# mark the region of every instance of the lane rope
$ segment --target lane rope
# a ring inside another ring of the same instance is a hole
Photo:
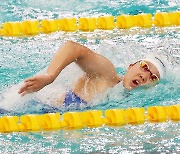
[[[171,13],[163,12],[159,12],[152,16],[152,14],[148,14],[128,15],[121,15],[116,17],[112,16],[101,16],[96,18],[92,17],[86,18],[82,17],[77,19],[75,18],[50,19],[40,20],[27,20],[20,22],[6,22],[0,26],[0,36],[30,36],[37,35],[42,33],[47,34],[54,32],[61,31],[67,32],[84,31],[84,32],[93,31],[98,29],[103,30],[112,30],[116,28],[119,29],[126,29],[134,27],[149,28],[153,26],[159,27],[176,26],[180,26],[180,12],[176,11],[177,12],[169,12]]]
[[[41,131],[53,130],[66,129],[81,129],[87,127],[100,127],[104,125],[115,126],[121,126],[129,124],[134,125],[142,124],[146,122],[164,122],[170,120],[174,122],[180,122],[180,106],[178,103],[177,105],[165,106],[151,106],[146,109],[144,108],[139,108],[117,109],[109,109],[104,111],[100,110],[90,110],[82,112],[67,112],[62,115],[59,113],[49,113],[40,115],[36,114],[30,114],[19,116],[21,117],[15,116],[4,116],[0,117],[0,132],[6,133],[15,132]]]

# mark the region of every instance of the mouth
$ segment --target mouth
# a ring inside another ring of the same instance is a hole
[[[137,79],[131,81],[131,85],[133,88],[138,86],[140,84],[139,80],[135,80]]]

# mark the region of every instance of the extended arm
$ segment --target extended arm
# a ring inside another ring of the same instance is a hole
[[[24,85],[19,91],[20,94],[24,95],[24,94],[37,91],[41,89],[45,86],[53,82],[62,70],[68,65],[73,62],[74,62],[81,67],[83,71],[84,71],[90,76],[101,76],[105,78],[107,80],[112,80],[112,82],[116,82],[117,81],[117,77],[114,66],[113,65],[109,60],[102,56],[95,53],[86,47],[74,42],[70,41],[68,41],[60,48],[58,50],[52,60],[48,68],[47,73],[47,74],[32,77],[26,80]]]

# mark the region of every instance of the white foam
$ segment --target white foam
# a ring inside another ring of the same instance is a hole
[[[77,66],[75,64],[71,64],[64,70],[61,73],[53,83],[45,87],[38,92],[28,94],[22,97],[22,96],[17,93],[24,83],[23,81],[20,83],[6,88],[2,91],[0,103],[0,108],[2,108],[6,110],[15,110],[18,108],[19,108],[23,107],[24,103],[26,103],[29,101],[34,99],[40,101],[40,102],[49,104],[53,105],[57,100],[59,98],[68,90],[73,87],[73,86],[75,82],[79,77],[83,75],[83,73],[81,69]],[[37,73],[38,74],[42,74],[47,71],[46,70],[47,68]]]

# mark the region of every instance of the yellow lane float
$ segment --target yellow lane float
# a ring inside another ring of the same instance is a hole
[[[4,23],[2,31],[2,34],[5,36],[21,36],[22,34],[22,25],[21,24],[23,23],[17,22],[7,22],[5,23]]]
[[[97,23],[96,25],[97,19],[95,18],[79,18],[79,22],[78,20],[79,24],[79,30],[84,31],[95,31],[93,30],[97,29]]]
[[[20,22],[7,22],[1,25],[0,30],[0,36],[22,36],[37,35],[41,33],[45,33],[46,34],[58,31],[70,32],[81,31],[93,31],[97,29],[104,30],[113,30],[114,28],[121,29],[126,29],[134,27],[149,28],[153,26],[161,27],[170,26],[179,26],[180,24],[180,12],[176,11],[177,12],[169,12],[171,13],[163,12],[156,12],[153,17],[152,14],[148,14],[126,15],[121,15],[116,17],[110,16],[101,16],[96,18],[92,17],[86,18],[82,17],[78,19],[74,18],[51,19],[47,19],[39,21],[37,20],[28,20]]]
[[[99,127],[104,125],[115,126],[120,126],[128,124],[131,125],[143,124],[145,122],[164,122],[170,120],[176,122],[180,121],[180,105],[164,106],[154,106],[148,107],[146,111],[145,108],[139,108],[117,109],[109,109],[104,112],[104,115],[102,110],[92,110],[81,112],[65,112],[62,116],[58,113],[49,113],[41,115],[33,114],[23,115],[19,117],[17,116],[4,116],[0,117],[0,132],[8,133],[11,132],[16,132],[39,131],[56,130],[61,129],[81,129],[87,127]]]
[[[40,33],[39,22],[38,20],[33,20],[35,21],[31,20],[25,20],[27,21],[23,21],[22,24],[22,34],[25,35],[38,35]]]

